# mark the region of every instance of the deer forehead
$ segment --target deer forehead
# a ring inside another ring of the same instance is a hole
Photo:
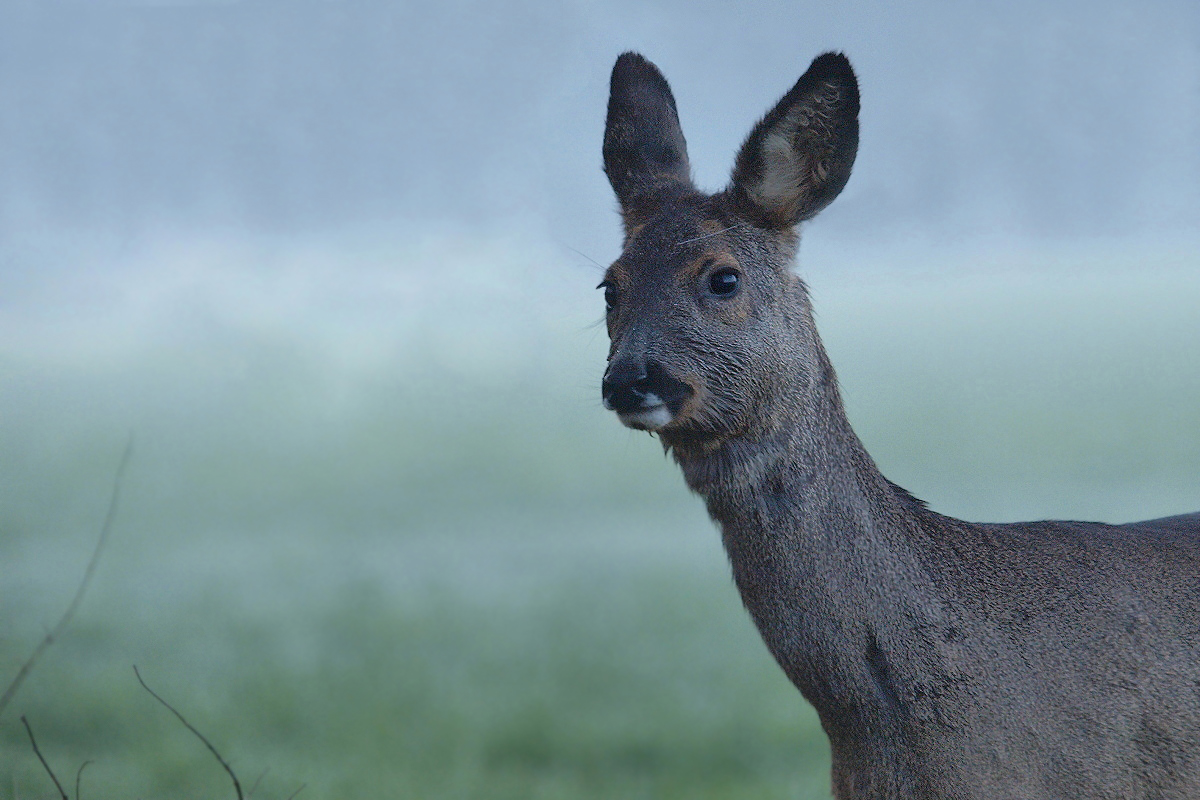
[[[666,279],[683,280],[695,277],[707,268],[720,265],[737,266],[738,261],[731,247],[732,242],[725,235],[736,227],[714,217],[689,214],[671,214],[661,216],[642,225],[631,234],[625,250],[611,269],[616,278],[632,281],[650,279],[656,282]]]

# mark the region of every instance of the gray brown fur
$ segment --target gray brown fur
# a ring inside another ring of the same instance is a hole
[[[858,142],[858,89],[849,62],[840,54],[824,54],[753,130],[737,159],[731,186],[710,196],[692,186],[686,148],[669,86],[652,63],[628,52],[614,66],[604,149],[605,169],[618,196],[626,229],[625,250],[605,275],[611,347],[603,397],[628,425],[656,432],[720,527],[737,587],[766,644],[790,679],[816,709],[833,748],[833,794],[838,798],[1014,798],[1200,798],[1200,514],[1116,526],[1086,522],[970,523],[937,514],[883,477],[847,422],[835,375],[815,328],[806,287],[791,269],[799,240],[794,226],[830,203],[848,180]]]

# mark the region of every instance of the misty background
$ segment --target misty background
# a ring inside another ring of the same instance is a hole
[[[615,203],[599,166],[609,69],[620,51],[638,49],[672,82],[698,186],[721,189],[743,136],[823,50],[845,51],[862,84],[861,149],[844,194],[805,229],[800,263],[856,429],[887,475],[941,511],[973,519],[1084,518],[1123,521],[1200,509],[1200,7],[1195,3],[717,3],[51,2],[0,3],[0,686],[65,609],[96,537],[127,436],[136,438],[113,538],[80,615],[0,720],[0,798],[37,797],[47,783],[16,719],[26,713],[62,778],[87,759],[96,796],[225,793],[225,775],[135,687],[133,662],[234,760],[245,785],[267,767],[263,796],[286,797],[302,782],[313,797],[827,797],[827,751],[811,713],[774,667],[739,605],[715,531],[653,439],[621,428],[598,402],[606,343],[597,283],[621,242]]]

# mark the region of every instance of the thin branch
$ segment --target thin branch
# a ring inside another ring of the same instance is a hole
[[[246,800],[250,800],[254,794],[263,779],[269,771],[269,766],[258,776],[249,790],[246,795]]]
[[[289,797],[287,800],[294,800],[295,797],[300,794],[306,786],[306,783],[302,783],[298,789],[291,795]]]
[[[82,763],[77,772],[75,785],[76,791],[75,800],[82,800],[81,791],[81,777],[85,768],[95,762],[89,760]]]
[[[25,716],[23,714],[20,718],[28,734],[34,752],[59,791],[62,800],[69,800],[68,796],[63,789],[57,778],[41,753],[36,742],[33,732]]]
[[[244,798],[240,784],[233,770],[211,743],[170,704],[150,688],[144,681],[135,665],[133,669],[138,681],[144,689],[177,717],[183,725],[197,737],[205,745],[226,771],[232,780],[238,800],[244,800]]]
[[[43,654],[63,633],[75,614],[93,577],[101,553],[105,546],[115,518],[122,481],[133,451],[133,437],[131,433],[116,471],[108,508],[97,543],[73,598],[67,609],[54,628],[47,633],[30,656],[23,664],[14,678],[0,698],[0,717],[37,661]]]

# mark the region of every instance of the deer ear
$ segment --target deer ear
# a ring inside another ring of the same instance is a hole
[[[836,197],[848,181],[858,146],[859,93],[856,79],[848,59],[840,53],[825,53],[814,60],[809,68],[782,100],[755,126],[738,154],[729,191],[734,200],[756,223],[769,228],[786,228],[813,217]]]
[[[637,53],[627,51],[617,59],[612,72],[603,149],[604,170],[627,218],[643,202],[658,190],[674,185],[692,186],[685,141],[680,125],[674,99],[668,83],[656,66]]]

